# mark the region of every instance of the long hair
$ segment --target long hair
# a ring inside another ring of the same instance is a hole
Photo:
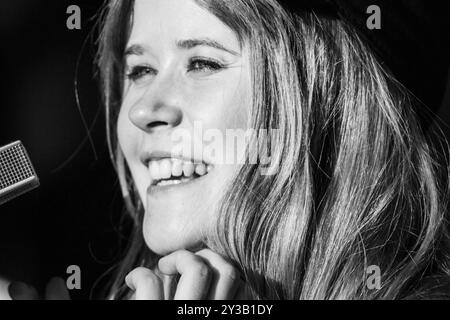
[[[274,175],[261,175],[262,164],[243,165],[223,195],[217,221],[208,230],[208,247],[230,259],[240,270],[254,299],[391,299],[419,297],[425,293],[429,279],[444,279],[448,274],[448,234],[446,218],[449,179],[445,143],[441,138],[424,131],[416,113],[421,105],[392,75],[350,25],[344,21],[307,12],[294,15],[288,12],[274,0],[195,0],[198,4],[216,16],[236,33],[242,45],[248,45],[251,53],[252,77],[252,107],[249,129],[278,129],[279,134],[267,137],[265,149],[271,150],[270,158],[277,169]],[[157,258],[145,245],[142,232],[143,207],[117,140],[116,123],[122,100],[124,72],[123,55],[132,24],[134,0],[111,0],[106,7],[99,42],[98,64],[108,125],[108,142],[129,214],[132,218],[133,230],[127,251],[117,270],[111,290],[113,298],[125,298],[124,276],[137,266],[153,266]],[[374,288],[368,285],[368,272],[374,266],[380,270],[380,287]]]

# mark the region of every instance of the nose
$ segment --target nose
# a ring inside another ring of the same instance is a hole
[[[169,129],[177,126],[181,123],[183,115],[180,105],[180,100],[173,86],[166,86],[167,90],[160,86],[149,88],[143,96],[129,111],[129,119],[133,124],[145,132],[150,133],[159,130]]]

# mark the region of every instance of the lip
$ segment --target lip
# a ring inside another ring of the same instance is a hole
[[[196,184],[196,183],[200,183],[205,180],[206,177],[208,177],[209,173],[205,174],[207,175],[197,177],[188,181],[177,184],[168,185],[160,186],[152,184],[147,188],[147,195],[152,195],[156,193],[166,193],[174,191],[182,190],[184,188],[188,188]]]
[[[143,152],[140,156],[139,158],[141,162],[144,166],[148,167],[149,162],[153,160],[172,159],[178,159],[182,161],[191,162],[195,164],[202,163],[206,165],[211,165],[203,160],[196,159],[179,155],[173,155],[172,153],[164,151],[153,151],[151,152]]]

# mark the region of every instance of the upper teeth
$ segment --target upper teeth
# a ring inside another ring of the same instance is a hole
[[[154,160],[150,161],[148,167],[151,179],[154,181],[157,180],[169,179],[172,177],[180,177],[193,178],[195,173],[199,176],[204,176],[211,169],[210,166],[203,163],[194,164],[193,162],[187,161],[183,161],[179,159],[175,159],[168,159]]]

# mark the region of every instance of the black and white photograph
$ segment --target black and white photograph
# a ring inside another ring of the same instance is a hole
[[[249,319],[276,318],[278,300],[450,300],[450,1],[409,0],[2,0],[0,4],[0,75],[0,300],[182,300],[167,315],[197,319],[244,315]],[[221,300],[217,307],[192,305],[193,300]]]

